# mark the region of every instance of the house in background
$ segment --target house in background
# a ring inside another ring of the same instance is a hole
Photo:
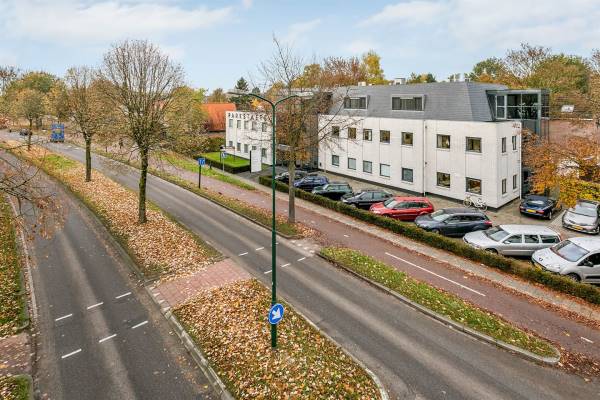
[[[215,134],[223,134],[226,129],[225,120],[226,122],[226,113],[232,111],[236,111],[236,107],[235,103],[203,103],[201,107],[204,112],[206,113],[207,119],[205,128],[208,133]]]

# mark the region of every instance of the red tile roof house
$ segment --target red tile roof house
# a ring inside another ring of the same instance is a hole
[[[224,132],[226,129],[225,120],[227,111],[236,111],[236,105],[233,103],[205,103],[201,105],[203,110],[207,116],[206,128],[207,132],[211,133]]]

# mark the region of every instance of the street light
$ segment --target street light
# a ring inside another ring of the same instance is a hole
[[[272,224],[271,235],[272,243],[271,247],[272,267],[272,292],[271,307],[277,303],[276,290],[276,185],[275,181],[276,127],[276,107],[281,103],[292,98],[307,98],[312,96],[312,93],[306,92],[299,92],[280,99],[274,102],[258,94],[250,92],[238,90],[229,90],[228,94],[239,96],[244,95],[251,96],[270,104],[272,111],[272,180],[271,184],[272,188]],[[271,348],[277,348],[277,324],[271,324]],[[288,190],[294,190],[293,187]]]

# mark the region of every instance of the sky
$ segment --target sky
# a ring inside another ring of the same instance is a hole
[[[273,36],[277,37],[308,62],[330,56],[359,56],[371,48],[380,55],[386,78],[407,77],[412,72],[431,72],[441,81],[451,74],[469,72],[477,61],[494,56],[503,57],[508,49],[517,48],[521,42],[550,47],[557,52],[587,56],[600,45],[600,0],[416,0],[394,1],[372,0],[215,0],[211,1],[181,0],[52,0],[0,0],[0,65],[14,65],[23,70],[43,70],[62,76],[68,67],[78,65],[98,66],[112,44],[125,39],[149,39],[185,68],[188,85],[212,90],[218,87],[232,88],[241,75],[260,84],[259,64],[273,54]]]

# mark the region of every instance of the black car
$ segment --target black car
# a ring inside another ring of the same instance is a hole
[[[300,189],[307,191],[312,191],[315,187],[323,186],[329,183],[328,177],[317,175],[308,175],[303,178],[294,182],[294,187]]]
[[[522,201],[519,207],[520,213],[528,215],[550,219],[552,219],[553,213],[557,211],[560,211],[562,207],[558,204],[557,200],[551,198],[546,196],[536,195],[527,195]]]
[[[29,129],[23,128],[24,129],[20,129],[19,134],[21,136],[26,136],[30,135],[31,131]]]
[[[481,230],[485,230],[491,227],[492,223],[484,213],[470,208],[446,208],[434,212],[430,214],[420,216],[415,219],[416,225],[425,230],[447,236],[462,236],[467,233]]]
[[[288,184],[289,182],[289,173],[288,171],[275,175],[275,180]],[[295,169],[293,182],[294,182],[305,177],[305,176],[309,174],[305,171],[303,170],[296,170]]]
[[[384,201],[394,196],[392,194],[384,190],[376,189],[364,189],[360,191],[343,196],[341,200],[343,203],[367,210],[374,204]]]
[[[327,184],[323,186],[319,186],[312,190],[312,193],[329,198],[336,201],[341,199],[345,195],[352,193],[352,188],[348,183],[342,182],[333,182]]]

